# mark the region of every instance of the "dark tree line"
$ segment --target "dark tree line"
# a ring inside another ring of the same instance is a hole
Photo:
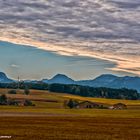
[[[120,89],[107,88],[103,87],[97,88],[85,86],[75,85],[56,84],[48,84],[50,85],[41,82],[35,83],[26,83],[22,82],[18,84],[17,83],[5,84],[0,84],[0,88],[4,88],[15,89],[19,88],[21,89],[25,89],[27,90],[26,92],[28,93],[28,89],[46,90],[48,90],[52,92],[65,93],[67,93],[77,95],[88,97],[98,97],[105,98],[120,99],[124,99],[135,100],[140,99],[140,94],[135,90],[128,89],[124,88]]]
[[[98,97],[105,98],[120,99],[124,99],[135,100],[139,99],[140,96],[138,92],[135,90],[128,89],[124,88],[120,89],[104,88],[105,87],[95,88],[86,86],[72,85],[55,84],[52,84],[48,86],[48,90],[54,92],[68,93],[76,95],[78,95],[86,97]]]
[[[32,89],[43,90],[47,90],[48,88],[48,84],[42,83],[43,82],[35,83],[26,83],[22,81],[18,83],[14,82],[15,83],[0,83],[0,88],[15,89],[19,89],[17,88],[22,89],[26,89],[24,90]]]

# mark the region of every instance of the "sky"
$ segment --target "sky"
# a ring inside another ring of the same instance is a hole
[[[140,75],[140,0],[93,0],[52,0],[1,0],[0,7],[0,71],[6,71],[10,76],[15,78],[20,74],[22,78],[42,78],[43,76],[50,77],[57,73],[64,73],[76,79],[89,79],[97,76],[103,73],[110,73],[120,75]],[[24,56],[24,58],[18,60],[19,56]],[[54,66],[49,62],[46,60],[52,61]],[[27,71],[26,66],[30,66]]]

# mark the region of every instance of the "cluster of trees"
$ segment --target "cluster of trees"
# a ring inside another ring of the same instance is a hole
[[[48,84],[42,83],[44,82],[32,83],[26,83],[23,81],[19,82],[7,83],[0,83],[0,88],[4,88],[15,89],[23,89],[27,91],[27,90],[32,89],[43,90],[47,90],[48,88]]]
[[[17,94],[17,89],[23,89],[24,90],[24,94],[27,95],[31,94],[30,93],[30,87],[29,89],[30,85],[32,87],[31,85],[26,84],[23,82],[19,83],[21,84],[15,83],[9,83],[11,84],[2,83],[0,84],[0,88],[5,88],[9,89],[8,88],[13,90],[9,90],[8,93],[11,94]]]
[[[11,90],[9,90],[8,93],[11,94],[17,94],[17,90],[13,89]],[[27,95],[31,94],[30,93],[30,90],[25,88],[24,90],[24,94]]]
[[[13,105],[17,106],[23,101],[19,101],[14,99],[8,99],[6,95],[4,94],[3,93],[0,97],[0,105]],[[33,104],[31,100],[25,100],[23,103],[24,106],[35,106],[35,104]]]
[[[52,92],[68,93],[72,94],[77,95],[88,97],[98,97],[105,98],[120,99],[124,99],[135,100],[140,99],[140,94],[135,90],[128,89],[124,88],[120,89],[107,88],[101,87],[97,88],[86,86],[74,85],[56,84],[46,84],[41,82],[37,83],[26,83],[22,82],[18,84],[17,83],[7,84],[0,84],[0,88],[10,88],[15,89],[17,88],[24,89],[25,94],[29,94],[29,89],[47,90],[48,90]]]

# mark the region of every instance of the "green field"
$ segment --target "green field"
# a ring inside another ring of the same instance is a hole
[[[140,101],[107,99],[83,97],[60,93],[52,93],[45,91],[31,90],[30,95],[24,95],[22,90],[17,90],[18,94],[14,95],[8,94],[8,89],[1,89],[0,94],[7,94],[8,98],[17,99],[28,99],[33,100],[36,106],[32,106],[28,107],[24,106],[0,106],[0,136],[6,136],[4,135],[12,136],[12,140],[26,140],[30,139],[37,140],[140,140]],[[111,105],[115,103],[120,103],[118,102],[125,103],[128,107],[128,109],[124,110],[95,109],[69,109],[64,106],[64,100],[75,99],[79,101],[91,101],[105,103]],[[58,102],[46,102],[46,98],[48,100],[55,100]],[[40,99],[40,101],[36,101],[36,99]]]

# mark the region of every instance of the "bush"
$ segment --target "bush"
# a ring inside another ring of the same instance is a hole
[[[24,92],[25,95],[29,95],[30,91],[28,87],[25,87]]]
[[[75,107],[78,102],[71,99],[70,99],[67,104],[67,106],[71,109]]]
[[[7,92],[10,94],[17,94],[16,90],[11,90]]]
[[[14,100],[13,101],[12,99],[8,101],[8,105],[11,105],[18,106],[18,101]]]
[[[7,105],[7,96],[4,94],[0,96],[0,105]]]
[[[25,100],[24,105],[25,106],[35,106],[35,104],[34,104],[29,100]]]

